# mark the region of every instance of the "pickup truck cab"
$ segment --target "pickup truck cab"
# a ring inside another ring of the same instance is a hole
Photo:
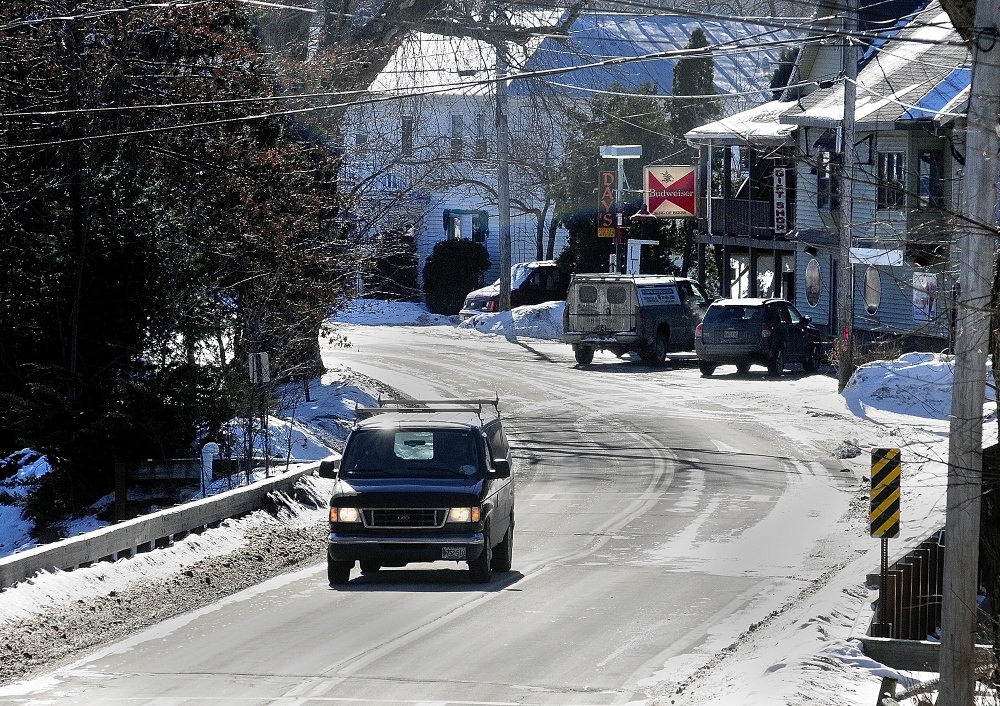
[[[474,400],[383,400],[378,407],[357,409],[359,421],[347,439],[330,502],[330,532],[328,546],[328,579],[331,586],[347,583],[356,561],[364,574],[413,562],[455,561],[467,563],[471,582],[488,583],[492,572],[511,570],[514,523],[514,485],[511,475],[511,457],[498,409],[498,399]]]
[[[549,260],[514,264],[511,268],[511,308],[565,299],[569,277],[558,266],[556,262]],[[499,312],[500,280],[496,280],[493,284],[473,291],[468,294],[459,315],[461,320],[466,320],[477,314]]]
[[[657,275],[634,275],[610,273],[575,274],[570,281],[563,318],[563,341],[572,345],[577,363],[584,366],[592,363],[595,350],[608,350],[619,356],[632,351],[638,351],[643,361],[653,365],[663,365],[667,352],[695,350],[694,332],[711,301],[698,281],[686,278]]]

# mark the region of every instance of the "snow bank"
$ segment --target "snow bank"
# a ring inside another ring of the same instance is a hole
[[[453,325],[458,321],[457,317],[429,313],[424,303],[395,302],[372,299],[359,298],[346,303],[335,315],[333,321],[361,325]]]
[[[562,318],[565,302],[559,301],[515,308],[507,312],[485,313],[477,314],[460,324],[459,328],[473,329],[482,333],[502,336],[511,342],[520,337],[538,339],[559,340],[562,335]]]

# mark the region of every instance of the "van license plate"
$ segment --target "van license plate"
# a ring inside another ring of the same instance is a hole
[[[727,338],[737,338],[738,336],[738,331],[734,330],[728,330],[724,332],[724,337]]]
[[[442,547],[442,560],[466,560],[466,547]]]

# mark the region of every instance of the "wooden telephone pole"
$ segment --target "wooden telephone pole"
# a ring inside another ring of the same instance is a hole
[[[981,493],[983,407],[985,396],[993,266],[996,256],[997,158],[1000,141],[997,134],[1000,105],[1000,37],[997,32],[998,12],[996,0],[978,0],[972,43],[973,68],[968,113],[961,229],[958,239],[960,295],[957,302],[957,322],[949,446],[940,668],[941,684],[936,706],[968,706],[974,703],[975,683],[975,638],[978,626],[977,604]]]
[[[857,28],[857,0],[847,0],[845,4],[846,13],[844,25],[843,49],[844,101],[840,153],[842,157],[841,174],[841,189],[839,235],[840,239],[839,258],[839,267],[837,275],[837,324],[839,328],[838,345],[838,391],[842,392],[854,371],[852,334],[853,330],[854,283],[851,249],[853,244],[854,228],[853,210],[855,177],[856,107],[858,61]]]

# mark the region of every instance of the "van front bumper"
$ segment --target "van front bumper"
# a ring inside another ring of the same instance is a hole
[[[332,561],[376,560],[386,563],[428,562],[444,560],[467,561],[479,558],[485,544],[484,534],[479,532],[464,534],[448,534],[421,537],[384,535],[368,536],[353,534],[331,533],[329,537],[328,556]]]

